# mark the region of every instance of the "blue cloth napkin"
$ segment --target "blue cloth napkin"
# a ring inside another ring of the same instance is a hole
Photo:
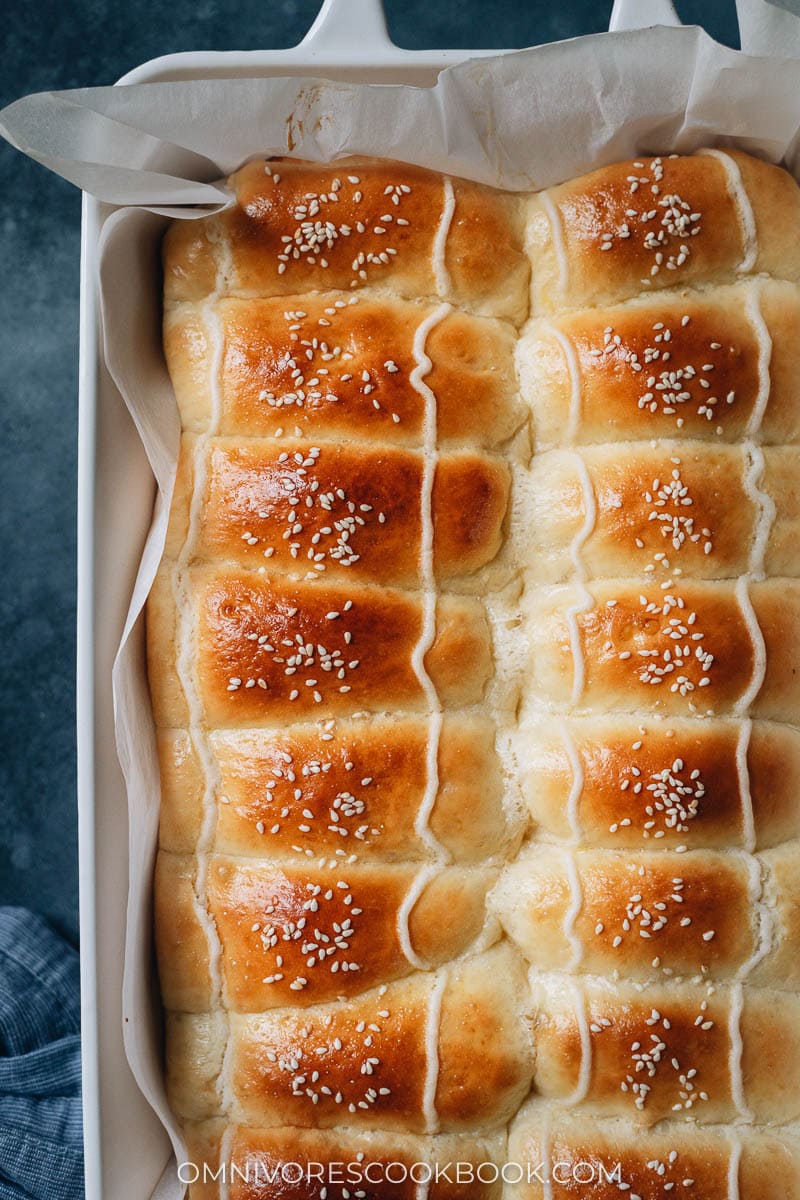
[[[79,958],[76,951],[34,914],[22,908],[0,907],[0,1200],[79,1200],[84,1196],[81,1099]]]

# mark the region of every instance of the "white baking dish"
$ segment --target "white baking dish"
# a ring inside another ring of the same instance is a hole
[[[123,1044],[122,984],[128,868],[128,830],[125,786],[114,748],[111,675],[140,555],[153,510],[154,482],[139,439],[121,397],[102,362],[98,338],[97,249],[100,230],[111,209],[85,195],[83,209],[79,407],[78,584],[78,649],[77,674],[79,843],[83,1045],[83,1094],[87,1200],[144,1200],[152,1195],[171,1152],[166,1134],[138,1088],[126,1061]],[[315,75],[362,82],[431,86],[443,67],[489,51],[402,51],[389,41],[379,0],[327,0],[307,37],[295,48],[279,51],[175,54],[148,62],[125,76],[120,83],[273,75]],[[616,0],[611,28],[677,22],[669,0]]]

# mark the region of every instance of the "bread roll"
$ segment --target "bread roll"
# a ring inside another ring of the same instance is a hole
[[[301,580],[364,581],[407,588],[420,587],[420,548],[422,536],[421,487],[425,461],[422,454],[390,447],[312,445],[292,439],[248,441],[244,446],[233,439],[213,439],[196,467],[202,474],[202,502],[195,531],[197,558],[208,560],[220,559],[257,571],[264,569]],[[452,586],[491,563],[501,546],[510,485],[510,470],[502,459],[481,454],[462,452],[439,457],[433,488],[434,566],[437,577]],[[168,557],[177,557],[187,538],[194,485],[195,438],[187,437],[182,450],[165,551]]]
[[[800,837],[800,735],[790,727],[757,721],[672,719],[662,722],[626,716],[541,720],[520,730],[518,758],[523,765],[524,795],[542,840],[557,839],[580,845],[617,849],[731,847],[762,850]]]
[[[519,321],[525,314],[529,266],[523,250],[523,210],[519,200],[492,189],[404,164],[349,158],[330,165],[284,160],[277,164],[254,159],[228,180],[236,203],[217,216],[200,221],[174,223],[166,238],[165,294],[167,301],[198,300],[222,285],[223,294],[276,297],[326,289],[348,291],[368,288],[408,298],[439,297],[465,309]]]
[[[278,436],[289,433],[343,445],[367,441],[418,447],[424,441],[425,398],[410,380],[422,348],[432,364],[426,378],[437,399],[435,416],[438,443],[469,446],[500,446],[522,423],[526,414],[518,398],[513,366],[514,327],[496,320],[479,319],[454,309],[444,312],[436,325],[426,328],[438,309],[430,304],[403,302],[389,296],[325,294],[317,296],[301,295],[278,299],[220,300],[212,304],[165,304],[165,351],[184,429],[197,433],[214,424],[217,436]]]
[[[705,150],[691,156],[655,156],[614,164],[539,194],[531,203],[527,234],[528,249],[534,264],[532,304],[534,314],[606,304],[648,291],[734,281],[738,276],[762,272],[793,281],[800,279],[800,255],[795,236],[800,217],[800,188],[786,171],[736,151]]]
[[[738,1196],[740,1200],[796,1200],[800,1195],[800,1169],[797,1143],[760,1129],[715,1126],[650,1129],[644,1131],[625,1118],[594,1120],[561,1112],[552,1115],[540,1102],[524,1106],[512,1126],[509,1141],[509,1161],[522,1168],[519,1182],[510,1186],[505,1194],[511,1200],[544,1200],[545,1196],[601,1200],[616,1200],[620,1193],[645,1200],[687,1196],[719,1197]]]
[[[266,1126],[286,1124],[311,1128],[371,1128],[419,1133],[490,1129],[507,1122],[529,1089],[533,1065],[523,974],[507,946],[433,973],[416,973],[406,980],[306,1010],[278,1009],[261,1014],[169,1014],[167,1026],[168,1086],[173,1107],[181,1118],[206,1119],[224,1111],[235,1121]]]
[[[478,938],[486,922],[485,896],[497,873],[476,868],[446,868],[434,874],[431,867],[393,864],[333,864],[322,868],[284,864],[279,867],[213,855],[200,867],[194,857],[178,857],[161,851],[156,869],[155,897],[164,1000],[168,1008],[179,1011],[207,1011],[214,1003],[216,971],[226,1008],[236,1012],[258,1012],[289,1006],[306,1007],[354,995],[420,968],[436,967],[462,953]],[[206,873],[204,884],[208,916],[216,928],[221,949],[220,961],[213,962],[196,906],[200,870]],[[454,910],[460,914],[456,927],[447,919]]]
[[[491,1166],[499,1176],[505,1157],[505,1137],[497,1134],[480,1138],[463,1135],[414,1136],[380,1131],[352,1131],[307,1130],[294,1127],[259,1129],[241,1125],[221,1130],[219,1121],[190,1125],[186,1134],[190,1159],[202,1181],[203,1168],[207,1166],[207,1182],[194,1190],[198,1200],[220,1200],[222,1172],[227,1168],[228,1200],[261,1200],[267,1187],[294,1200],[316,1200],[325,1186],[329,1197],[358,1194],[364,1200],[415,1200],[423,1183],[431,1200],[456,1200],[468,1196],[472,1200],[500,1200],[502,1183],[491,1181]],[[484,1184],[478,1177],[479,1171],[489,1180]],[[225,1133],[227,1154],[221,1149]]]
[[[186,574],[185,595],[176,598],[173,573],[165,563],[149,597],[149,646],[153,699],[158,724],[181,729],[187,721],[187,703],[179,676],[180,648],[177,634],[181,602],[191,610],[194,627],[197,685],[203,693],[206,716],[212,728],[242,728],[267,720],[303,721],[327,714],[345,715],[360,711],[423,710],[426,695],[411,657],[423,631],[424,607],[416,594],[374,587],[293,583],[230,567],[196,567]],[[427,666],[444,705],[455,708],[480,701],[490,672],[490,639],[485,613],[477,600],[443,596],[436,605],[436,633],[427,657]]]
[[[530,976],[534,1006],[533,1033],[536,1050],[534,1089],[542,1097],[569,1101],[589,1116],[626,1116],[646,1126],[661,1121],[710,1123],[785,1123],[797,1119],[800,1110],[798,1040],[800,1002],[794,994],[685,980],[647,986],[624,980],[538,973]]]
[[[746,979],[753,984],[796,989],[800,970],[794,952],[800,931],[796,926],[800,909],[800,876],[796,844],[769,851],[757,859],[739,851],[695,850],[678,856],[671,850],[642,852],[564,849],[557,853],[547,844],[531,848],[503,873],[489,905],[530,963],[543,970],[571,970],[627,980],[682,976],[707,976],[714,979]]]
[[[664,439],[691,439],[735,444],[754,432],[765,445],[795,444],[800,436],[800,418],[796,404],[799,370],[795,348],[800,330],[800,292],[795,284],[760,278],[753,281],[699,291],[684,288],[606,308],[592,308],[529,321],[517,345],[517,361],[522,391],[531,406],[537,449],[542,450],[573,443],[585,444]]]
[[[531,569],[537,581],[550,584],[568,581],[574,570],[572,547],[591,516],[591,529],[581,544],[581,559],[588,579],[636,575],[662,582],[674,571],[682,579],[736,579],[749,572],[790,577],[798,575],[795,547],[800,533],[800,493],[797,488],[797,453],[790,446],[761,449],[663,441],[588,447],[579,454],[571,450],[554,450],[535,457],[528,482],[530,543],[534,552]]]
[[[289,729],[216,730],[209,738],[209,749],[219,780],[212,845],[217,853],[274,861],[320,858],[331,863],[343,860],[403,862],[432,859],[437,843],[456,861],[477,862],[512,856],[524,824],[516,797],[504,790],[503,765],[495,747],[495,727],[485,718],[460,716],[444,718],[438,751],[436,795],[425,822],[427,780],[427,727],[423,717],[402,717],[292,725]],[[159,737],[162,795],[160,845],[174,854],[191,854],[201,836],[204,814],[203,770],[196,750],[185,730],[161,730]]]
[[[531,646],[531,691],[559,706],[573,704],[578,712],[636,711],[667,716],[744,714],[789,721],[800,705],[800,641],[800,588],[795,580],[774,580],[752,583],[744,575],[736,582],[669,582],[669,589],[632,580],[603,581],[584,591],[571,585],[531,592],[528,612]]]

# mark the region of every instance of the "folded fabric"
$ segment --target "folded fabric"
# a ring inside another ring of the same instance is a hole
[[[0,1200],[80,1200],[84,1193],[81,1106],[79,953],[37,917],[23,908],[0,907]]]

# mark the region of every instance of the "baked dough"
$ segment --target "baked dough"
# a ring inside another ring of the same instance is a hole
[[[364,581],[413,589],[420,587],[421,498],[424,458],[420,452],[384,446],[366,457],[364,446],[315,445],[284,437],[273,444],[261,440],[243,445],[232,438],[210,440],[197,464],[194,437],[184,439],[165,550],[166,557],[178,555],[187,538],[195,466],[202,474],[202,503],[194,533],[197,559],[220,558],[257,571],[260,566],[301,580]],[[439,457],[432,498],[434,529],[433,560],[437,579],[463,585],[496,557],[501,545],[510,487],[510,471],[501,458],[461,451]]]
[[[778,1124],[795,1120],[800,1112],[800,1066],[797,1037],[800,1003],[795,994],[685,980],[645,986],[631,980],[537,973],[531,975],[536,1053],[535,1089],[540,1095],[570,1102],[589,1116],[625,1116],[647,1126],[666,1119],[672,1122]]]
[[[800,216],[800,192],[788,172],[735,150],[704,150],[692,156],[655,156],[614,164],[539,194],[530,205],[526,243],[534,265],[532,308],[535,315],[566,309],[597,306],[650,291],[729,282],[742,275],[762,273],[797,282],[800,278],[800,250],[795,237]]]
[[[795,404],[800,373],[795,349],[800,331],[800,293],[794,284],[758,277],[747,282],[697,291],[687,288],[632,299],[629,303],[560,314],[528,322],[518,343],[517,358],[521,390],[531,406],[537,450],[573,444],[670,439],[738,443],[757,430],[759,443],[770,445],[795,444],[800,436],[800,417]]]
[[[231,566],[197,566],[186,570],[185,605],[192,612],[197,681],[211,728],[251,727],[265,720],[293,722],[316,718],[317,713],[342,715],[369,710],[424,710],[426,695],[412,659],[425,625],[424,603],[418,594],[369,586],[317,585],[311,582],[290,583]],[[436,603],[431,644],[425,665],[445,707],[467,706],[481,701],[491,669],[490,632],[483,607],[472,597],[444,596]],[[149,598],[149,650],[156,720],[161,726],[183,728],[188,720],[188,705],[179,675],[181,653],[178,608],[170,565],[166,560]]]
[[[242,1200],[254,1194],[247,1191],[247,1179],[260,1180],[262,1188],[269,1184],[298,1200],[317,1200],[327,1178],[334,1182],[328,1185],[328,1195],[346,1190],[374,1200],[417,1200],[419,1183],[428,1179],[428,1197],[435,1200],[500,1200],[502,1183],[492,1181],[492,1171],[482,1170],[487,1183],[477,1177],[483,1163],[494,1167],[498,1175],[505,1161],[506,1136],[499,1134],[481,1138],[459,1135],[418,1136],[381,1131],[338,1131],[301,1129],[295,1126],[260,1129],[247,1126],[223,1127],[220,1122],[206,1122],[187,1126],[187,1145],[191,1164],[208,1164],[211,1179],[222,1163],[230,1164],[233,1180],[229,1193],[232,1200]],[[194,1189],[199,1200],[218,1200],[215,1182]]]
[[[435,972],[417,972],[408,979],[307,1009],[293,1007],[254,1014],[174,1013],[167,1023],[168,1080],[177,1115],[196,1120],[218,1115],[220,1086],[226,1095],[230,1117],[251,1124],[330,1128],[340,1126],[426,1132],[489,1129],[508,1120],[530,1088],[533,1060],[526,988],[517,957],[507,944]]]
[[[521,607],[526,663],[514,742],[532,831],[489,897],[489,907],[529,962],[535,1061],[533,1094],[511,1127],[508,1161],[544,1162],[546,1178],[507,1183],[508,1197],[704,1196],[712,1199],[798,1195],[797,898],[798,669],[795,510],[798,487],[797,365],[800,191],[788,174],[734,150],[679,158],[646,158],[602,169],[532,200],[527,235],[533,266],[532,314],[517,344],[520,389],[531,408],[535,454],[530,469],[515,477],[513,510],[529,528]],[[602,1164],[618,1174],[605,1182],[586,1168]]]
[[[700,849],[677,856],[673,849],[639,852],[599,849],[561,850],[545,844],[529,849],[508,869],[490,905],[530,962],[541,970],[570,970],[627,980],[701,976],[717,980],[746,978],[750,983],[795,990],[800,978],[800,965],[792,951],[799,937],[800,885],[796,846],[783,846],[759,856]]]
[[[624,1118],[598,1120],[571,1116],[563,1111],[553,1114],[539,1102],[526,1105],[512,1125],[509,1141],[509,1160],[524,1170],[518,1185],[511,1184],[506,1194],[512,1200],[543,1200],[548,1194],[561,1200],[568,1195],[591,1195],[593,1200],[616,1200],[621,1193],[650,1200],[687,1196],[724,1197],[737,1194],[740,1200],[796,1200],[800,1195],[797,1145],[783,1137],[742,1128],[736,1132],[721,1126],[672,1126],[643,1130]],[[542,1182],[546,1175],[555,1176],[551,1193],[546,1192]],[[588,1185],[576,1191],[575,1183]]]
[[[663,721],[622,716],[563,719],[540,719],[519,729],[519,759],[525,763],[524,795],[541,841],[554,839],[575,845],[639,851],[644,848],[685,850],[707,847],[762,850],[800,837],[800,734],[789,726],[760,721],[671,719]]]
[[[427,803],[427,721],[410,715],[371,720],[339,720],[330,730],[311,723],[278,728],[214,731],[207,742],[220,783],[211,844],[215,852],[247,858],[277,860],[319,858],[336,861],[357,853],[358,861],[413,862],[432,859],[431,841],[425,837],[420,812]],[[502,766],[495,749],[495,727],[485,716],[444,716],[438,746],[437,787],[425,824],[455,862],[477,863],[513,857],[525,820],[505,793]],[[160,840],[162,848],[175,854],[192,855],[200,837],[204,816],[202,767],[191,739],[184,730],[161,730],[159,736],[162,797]]]
[[[745,574],[736,581],[668,582],[668,587],[631,580],[612,580],[577,588],[573,585],[532,590],[525,605],[531,644],[530,697],[547,697],[555,707],[573,706],[579,712],[636,711],[668,716],[745,714],[790,722],[800,703],[800,586],[795,580],[775,579],[753,582]]]
[[[569,579],[575,567],[570,552],[592,509],[595,519],[580,551],[588,579],[638,575],[663,582],[677,568],[682,578],[736,579],[754,569],[783,577],[794,577],[799,569],[795,549],[800,531],[800,496],[795,488],[797,451],[787,446],[750,450],[730,445],[695,445],[673,441],[588,446],[579,454],[566,448],[537,455],[526,482],[532,550],[531,571],[539,582],[560,583]]]
[[[191,432],[204,432],[211,424],[213,361],[220,358],[214,401],[214,432],[220,436],[273,437],[280,431],[343,445],[352,442],[420,447],[424,439],[425,398],[410,380],[417,363],[414,346],[420,327],[431,321],[439,306],[359,292],[357,296],[328,293],[281,298],[219,299],[214,305],[182,303],[166,308],[164,327],[165,351],[184,429]],[[515,327],[505,322],[478,318],[450,308],[424,334],[424,350],[431,364],[425,380],[436,395],[436,433],[439,446],[501,446],[528,415],[518,398],[513,359]]]
[[[231,178],[232,205],[220,215],[171,224],[164,243],[164,348],[183,428],[164,554],[147,606],[148,665],[161,775],[160,847],[155,874],[155,939],[166,1019],[166,1088],[186,1138],[191,1200],[457,1200],[657,1200],[800,1200],[800,1000],[800,732],[800,465],[800,237],[800,189],[786,172],[733,149],[620,162],[535,196],[512,195],[407,165],[369,160],[250,162]]]
[[[222,954],[222,998],[229,1011],[257,1012],[290,1006],[307,1007],[360,993],[373,986],[402,976],[421,966],[431,969],[459,956],[480,936],[487,922],[485,896],[497,873],[480,867],[446,867],[428,879],[420,878],[419,864],[344,864],[334,859],[327,865],[285,864],[268,866],[212,853],[208,859],[206,889],[208,915],[217,928]],[[207,1011],[213,1002],[211,961],[205,933],[195,907],[198,865],[195,859],[161,853],[157,866],[156,893],[166,909],[155,914],[160,933],[159,956],[163,964],[162,989],[167,1007],[177,1011]],[[448,919],[454,911],[460,915],[457,924]]]
[[[176,221],[167,236],[165,300],[197,300],[213,292],[222,272],[230,294],[275,297],[332,289],[345,293],[369,288],[412,300],[435,296],[469,311],[520,321],[526,314],[529,267],[522,243],[524,210],[521,198],[409,165],[349,158],[327,165],[285,160],[275,165],[254,159],[228,180],[236,202],[220,215],[201,221]]]

